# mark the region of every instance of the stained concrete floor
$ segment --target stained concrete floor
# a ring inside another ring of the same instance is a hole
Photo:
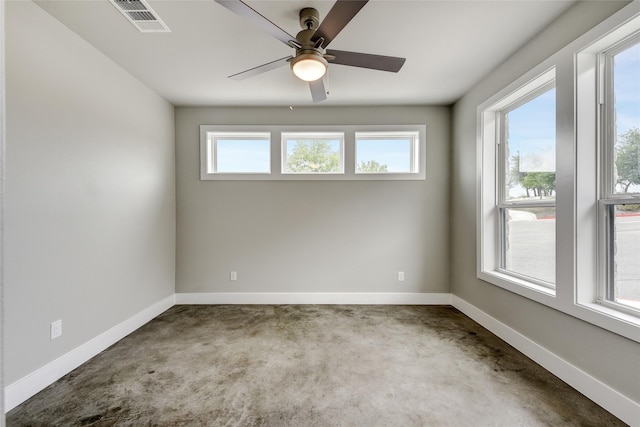
[[[455,309],[437,306],[175,306],[7,414],[7,426],[348,426],[617,426],[623,423]]]

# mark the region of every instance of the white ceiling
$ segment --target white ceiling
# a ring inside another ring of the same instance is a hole
[[[330,93],[328,99],[318,105],[372,105],[451,104],[506,58],[573,4],[573,0],[432,1],[371,0],[332,42],[330,48],[408,58],[398,74],[338,65],[330,66],[326,88]],[[294,53],[293,49],[233,14],[213,0],[148,0],[149,4],[170,29],[171,33],[141,33],[107,0],[42,0],[37,3],[44,9],[173,104],[182,106],[312,105],[308,85],[294,77],[287,66],[242,81],[229,80],[227,76]],[[334,1],[312,0],[247,1],[249,5],[294,36],[299,31],[298,12],[302,7],[316,7],[323,19]]]

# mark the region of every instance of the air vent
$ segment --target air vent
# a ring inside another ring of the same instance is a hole
[[[166,25],[158,16],[156,12],[143,0],[110,0],[113,5],[141,32],[169,32],[171,31]]]

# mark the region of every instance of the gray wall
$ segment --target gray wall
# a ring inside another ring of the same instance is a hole
[[[177,256],[176,292],[180,293],[207,292],[449,292],[448,271],[448,229],[450,109],[446,107],[320,107],[316,108],[198,108],[176,108]],[[427,124],[427,180],[418,181],[199,181],[199,128],[200,124],[305,124]],[[405,271],[406,282],[397,282],[397,271]],[[238,281],[230,282],[228,273],[238,271]]]
[[[490,74],[453,106],[452,196],[451,259],[452,264],[451,276],[453,293],[593,376],[636,401],[640,401],[640,389],[637,370],[640,354],[640,348],[637,343],[479,280],[476,277],[476,139],[477,106],[494,94],[624,5],[623,2],[590,2],[579,3]]]
[[[5,219],[5,385],[10,384],[173,293],[175,257],[174,121],[172,106],[31,2],[6,2],[6,74],[7,144]],[[63,336],[53,341],[49,339],[49,324],[56,319],[63,319]]]

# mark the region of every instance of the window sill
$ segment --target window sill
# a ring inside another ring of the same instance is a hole
[[[601,325],[590,319],[583,316],[583,319],[609,330],[613,331],[626,336],[627,334],[615,330],[616,328],[613,322],[620,324],[627,325],[632,328],[633,335],[631,337],[627,336],[627,337],[636,341],[640,342],[640,317],[620,311],[595,302],[579,302],[574,305],[579,308],[601,318]]]
[[[544,304],[548,305],[555,300],[555,290],[541,285],[518,278],[497,270],[491,271],[479,271],[478,278],[497,286],[512,292]]]

